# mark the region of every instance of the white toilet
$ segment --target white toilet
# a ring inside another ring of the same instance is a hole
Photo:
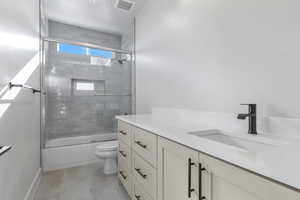
[[[104,174],[113,174],[117,172],[117,153],[118,147],[119,145],[117,140],[112,140],[114,141],[110,141],[102,142],[96,148],[96,149],[95,153],[97,157],[104,160]]]

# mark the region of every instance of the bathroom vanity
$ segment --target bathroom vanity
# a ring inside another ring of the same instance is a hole
[[[135,200],[181,200],[185,199],[200,200],[294,200],[300,200],[300,191],[297,179],[300,183],[300,177],[296,177],[299,173],[292,175],[292,170],[285,169],[280,157],[276,156],[277,147],[287,144],[258,136],[252,139],[253,136],[238,137],[234,135],[228,135],[219,130],[205,129],[192,132],[186,132],[177,125],[169,126],[157,120],[153,120],[150,115],[134,115],[132,116],[117,116],[118,124],[119,148],[118,161],[119,165],[118,176],[131,198]],[[272,167],[273,163],[278,165]]]

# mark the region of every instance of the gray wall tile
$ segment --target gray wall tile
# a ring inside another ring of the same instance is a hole
[[[104,87],[107,94],[131,94],[131,62],[127,62],[123,64],[113,60],[111,66],[90,65],[90,56],[86,56],[58,53],[55,44],[51,43],[49,47],[48,57],[46,69],[46,74],[47,104],[46,129],[47,139],[60,138],[76,136],[111,133],[116,132],[116,124],[115,115],[127,113],[131,111],[131,96],[101,96],[103,93],[100,88]],[[66,39],[86,42],[114,48],[121,48],[121,36],[109,34],[51,21],[49,21],[49,31],[50,37]],[[72,93],[73,89],[72,82],[77,79],[91,81],[95,83],[96,90],[98,88],[97,95],[93,92],[80,92]],[[115,55],[119,57],[122,55]]]

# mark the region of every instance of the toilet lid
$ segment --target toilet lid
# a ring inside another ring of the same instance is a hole
[[[117,140],[113,140],[115,141],[111,141],[101,142],[96,148],[97,150],[102,151],[106,151],[117,150],[117,149],[119,145]]]

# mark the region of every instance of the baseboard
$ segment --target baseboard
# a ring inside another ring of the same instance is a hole
[[[39,185],[41,178],[41,172],[42,172],[41,168],[39,168],[28,191],[24,199],[25,200],[34,200],[34,197],[36,193],[39,186]]]

